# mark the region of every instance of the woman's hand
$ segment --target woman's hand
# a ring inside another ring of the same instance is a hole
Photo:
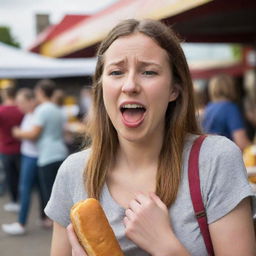
[[[82,247],[79,242],[73,228],[72,224],[70,224],[69,226],[68,224],[67,231],[68,236],[72,249],[72,256],[87,256],[87,255]]]
[[[153,193],[151,193],[147,196],[141,193],[136,196],[136,198],[130,202],[129,207],[126,211],[124,220],[126,236],[130,239],[140,247],[152,255],[163,255],[161,256],[169,255],[175,252],[176,254],[178,248],[182,248],[182,246],[177,239],[172,230],[168,210],[166,206],[160,199],[160,198]]]

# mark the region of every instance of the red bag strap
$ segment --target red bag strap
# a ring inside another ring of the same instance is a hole
[[[201,146],[203,142],[206,137],[206,135],[200,135],[194,142],[192,146],[189,158],[188,169],[188,174],[190,193],[191,198],[195,214],[205,243],[208,253],[210,256],[214,256],[214,252],[210,235],[207,221],[207,217],[202,198],[200,186],[199,162],[199,155]]]

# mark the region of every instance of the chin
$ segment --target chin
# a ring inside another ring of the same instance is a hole
[[[118,132],[118,135],[119,141],[120,139],[125,140],[132,143],[140,143],[148,140],[148,136],[144,133],[146,132],[140,132],[137,130],[133,130],[135,131],[122,131]]]

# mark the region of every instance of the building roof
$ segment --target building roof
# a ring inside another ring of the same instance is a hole
[[[72,29],[74,26],[90,17],[89,15],[65,15],[61,22],[55,25],[52,25],[46,28],[43,32],[39,34],[36,40],[30,48],[29,50],[33,52],[39,53],[40,52],[40,48],[44,43],[57,37],[66,31]]]
[[[170,17],[164,18],[163,21],[173,26],[174,30],[178,32],[187,42],[223,42],[234,43],[255,44],[256,42],[256,0],[234,0],[230,1],[220,0],[215,0],[205,4]]]
[[[163,19],[178,14],[213,0],[179,0],[175,1],[171,0],[163,0],[159,1],[151,0],[123,0],[117,2],[105,9],[76,24],[70,28],[68,28],[57,36],[50,38],[42,43],[39,50],[41,54],[53,57],[78,57],[76,56],[85,57],[90,57],[95,55],[95,50],[98,43],[103,39],[113,26],[117,24],[121,20],[129,18],[136,18],[140,19],[145,18],[158,19]]]

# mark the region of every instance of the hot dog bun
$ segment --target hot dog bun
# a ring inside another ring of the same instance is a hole
[[[122,251],[111,227],[101,206],[98,200],[91,198],[77,203],[71,208],[70,218],[75,231],[80,242],[83,247],[88,255],[89,256],[124,256]]]

